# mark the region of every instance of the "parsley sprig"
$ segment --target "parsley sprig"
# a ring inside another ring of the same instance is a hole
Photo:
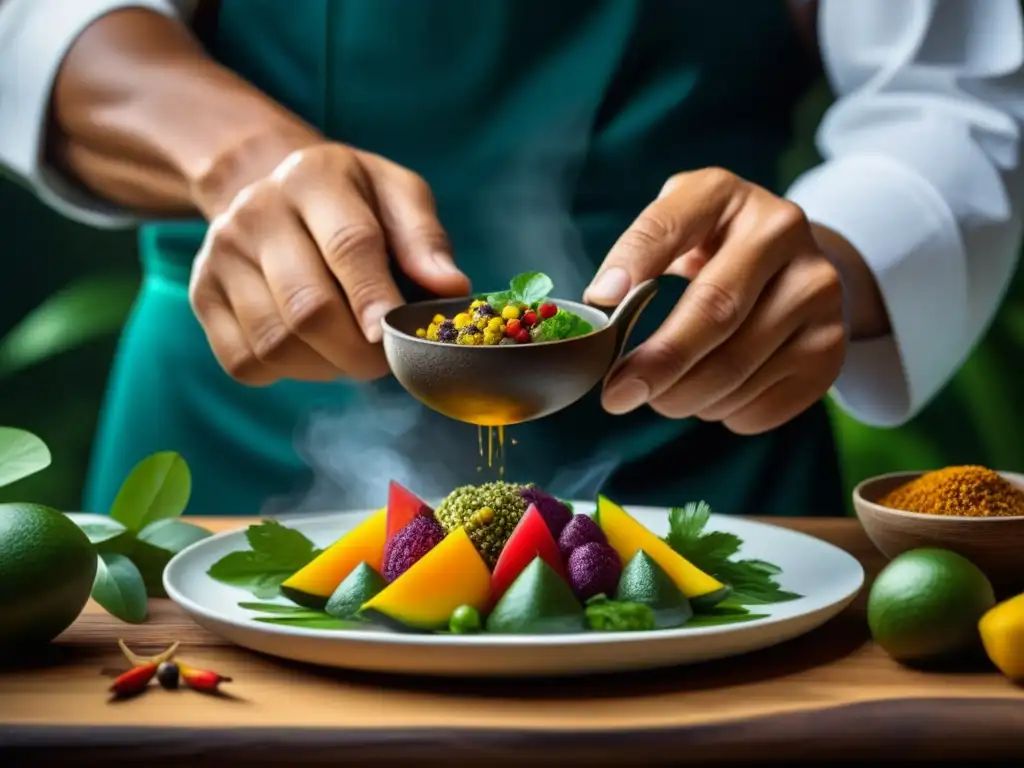
[[[739,560],[733,559],[739,552],[743,543],[742,539],[734,534],[721,531],[705,531],[713,509],[705,502],[700,500],[672,509],[669,516],[670,531],[665,540],[678,553],[697,567],[733,588],[727,602],[736,605],[761,605],[791,601],[803,596],[782,589],[774,579],[782,570],[773,564],[757,559]]]

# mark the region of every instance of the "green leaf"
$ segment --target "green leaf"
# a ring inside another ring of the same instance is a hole
[[[271,554],[282,560],[300,564],[296,569],[300,568],[311,560],[316,553],[314,544],[299,531],[285,526],[275,520],[268,520],[258,524],[249,526],[246,532],[246,538],[253,551]]]
[[[581,317],[565,310],[559,310],[556,314],[540,323],[536,328],[532,335],[535,341],[550,341],[566,339],[584,335],[593,331],[593,326],[587,321]]]
[[[66,513],[66,516],[80,528],[94,545],[101,545],[126,533],[127,529],[120,523],[105,515],[86,513]]]
[[[179,454],[168,451],[154,454],[144,459],[135,466],[120,488],[111,510],[111,516],[136,533],[155,521],[179,516],[186,508],[191,491],[191,475],[187,464]]]
[[[323,615],[328,615],[320,611],[315,611],[300,606],[266,602],[239,602],[238,606],[246,610],[281,615],[306,615],[310,614]]]
[[[524,304],[532,305],[548,297],[554,286],[553,281],[545,274],[538,272],[527,272],[516,276],[510,282],[511,292],[516,300]]]
[[[139,540],[174,554],[178,553],[189,546],[212,535],[211,532],[199,526],[178,519],[162,519],[148,525],[138,534]]]
[[[702,501],[690,503],[680,508],[673,508],[669,515],[670,531],[665,540],[675,551],[697,567],[732,587],[730,602],[739,605],[759,605],[784,602],[799,599],[801,595],[784,590],[773,580],[782,570],[773,564],[760,560],[732,560],[742,547],[742,540],[736,535],[725,532],[703,532],[713,512],[709,505]]]
[[[138,281],[134,276],[107,276],[89,277],[69,286],[45,300],[0,340],[0,377],[8,376],[90,341],[117,333],[121,329],[137,293]]]
[[[284,526],[272,519],[249,527],[245,533],[252,550],[231,552],[212,565],[208,571],[210,577],[223,583],[247,590],[259,599],[273,599],[279,595],[279,587],[289,577],[307,564],[319,554],[312,542],[299,532]]]
[[[696,614],[684,625],[683,629],[688,629],[726,625],[751,621],[768,617],[768,614],[758,614],[748,613],[746,614],[728,614],[724,615],[706,614]]]
[[[106,611],[115,617],[129,623],[144,623],[148,616],[148,603],[145,585],[138,568],[125,555],[108,552],[99,554],[97,573],[93,584],[92,596]]]
[[[368,625],[364,622],[338,619],[325,614],[317,617],[267,616],[255,617],[254,621],[276,625],[293,626],[313,629],[332,630],[342,630],[365,629]]]
[[[10,427],[0,427],[0,488],[41,471],[49,466],[52,460],[49,449],[42,439],[30,432]]]

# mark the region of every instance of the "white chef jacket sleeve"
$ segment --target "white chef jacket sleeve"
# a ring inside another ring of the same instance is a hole
[[[840,233],[857,248],[876,277],[891,319],[892,336],[851,343],[845,365],[832,393],[839,405],[854,418],[874,426],[898,426],[913,417],[952,377],[986,331],[1013,276],[1021,243],[1024,176],[1019,155],[1024,107],[1024,28],[1019,0],[822,0],[819,10],[819,36],[825,68],[837,97],[818,129],[817,143],[824,162],[798,178],[786,195],[804,209],[810,219]]]
[[[96,20],[115,10],[138,7],[174,17],[187,18],[194,12],[195,0],[0,0],[0,171],[26,185],[48,205],[69,218],[97,227],[110,228],[135,225],[135,220],[120,209],[101,200],[66,179],[46,162],[44,151],[47,118],[53,85],[63,59],[81,33]]]

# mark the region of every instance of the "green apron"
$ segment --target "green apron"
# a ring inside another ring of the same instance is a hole
[[[559,296],[579,297],[612,243],[673,173],[716,164],[773,189],[780,155],[791,141],[790,114],[810,75],[782,0],[344,0],[224,0],[208,45],[214,56],[335,139],[376,152],[421,174],[431,184],[459,263],[479,291],[503,287],[515,273],[537,269],[552,276]],[[380,505],[391,477],[424,496],[442,495],[455,485],[490,478],[478,454],[477,429],[426,411],[390,378],[369,384],[284,382],[268,388],[246,388],[220,370],[187,303],[188,270],[204,234],[203,222],[150,223],[140,231],[145,280],[115,361],[86,493],[85,509],[105,511],[130,467],[150,452],[169,449],[182,453],[193,469],[193,514],[235,514]],[[723,512],[741,514],[842,514],[841,485],[828,417],[820,405],[773,433],[741,439],[717,424],[662,418],[646,407],[624,417],[603,413],[598,390],[560,414],[507,430],[507,479],[535,482],[562,496],[592,498],[598,489],[627,504],[677,505],[701,497]],[[678,293],[658,297],[635,330],[634,344],[649,335],[678,297]],[[422,297],[413,285],[400,281],[408,300]]]

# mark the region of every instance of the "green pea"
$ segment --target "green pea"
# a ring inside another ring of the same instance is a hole
[[[480,614],[474,606],[466,605],[461,605],[453,611],[449,623],[449,629],[452,634],[472,634],[480,632],[482,628],[482,622]]]

